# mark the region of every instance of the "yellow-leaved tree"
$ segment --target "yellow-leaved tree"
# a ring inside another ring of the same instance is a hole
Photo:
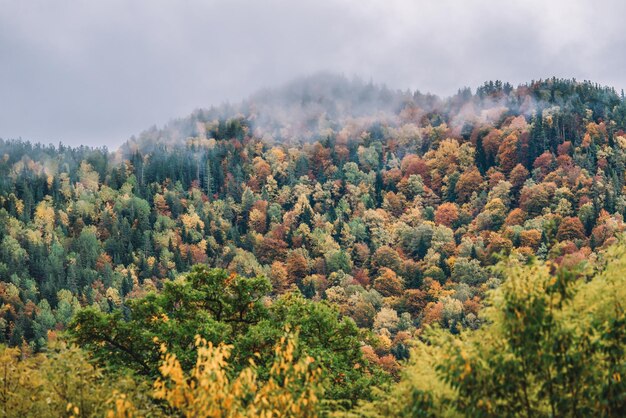
[[[254,361],[250,359],[250,366],[231,377],[228,361],[233,346],[221,344],[216,346],[200,337],[196,338],[197,358],[195,366],[189,373],[185,373],[175,354],[168,353],[164,344],[162,348],[163,360],[160,370],[162,376],[154,383],[154,398],[166,401],[173,410],[186,417],[314,417],[319,415],[319,396],[321,392],[320,379],[321,371],[315,364],[314,359],[306,355],[298,356],[297,349],[297,335],[290,334],[282,338],[275,348],[275,357],[270,369],[268,379],[261,381]]]

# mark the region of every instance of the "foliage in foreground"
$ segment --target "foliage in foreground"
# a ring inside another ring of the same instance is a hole
[[[197,362],[197,353],[193,348],[198,335],[216,346],[221,343],[230,344],[231,366],[236,373],[249,366],[248,359],[257,355],[258,374],[265,380],[271,375],[274,346],[284,333],[286,326],[300,331],[299,355],[316,357],[326,385],[326,397],[347,407],[352,406],[358,399],[369,399],[370,387],[390,381],[390,376],[364,358],[361,349],[362,335],[352,319],[342,317],[334,307],[326,303],[307,300],[297,294],[284,294],[272,302],[268,297],[271,286],[264,277],[247,278],[219,269],[211,269],[198,264],[187,277],[166,283],[162,291],[129,301],[109,313],[90,308],[78,312],[71,324],[70,331],[77,343],[91,352],[101,363],[121,370],[128,369],[142,376],[153,379],[159,376],[160,352],[164,342],[183,370],[190,371]]]
[[[626,297],[626,246],[617,246],[602,254],[594,268],[558,269],[553,265],[537,262],[526,265],[512,259],[500,265],[505,281],[489,297],[489,306],[483,312],[484,325],[480,329],[464,331],[456,335],[440,329],[428,329],[416,344],[402,380],[387,392],[375,389],[376,399],[359,405],[349,413],[335,411],[335,415],[367,417],[413,417],[592,416],[620,417],[626,415],[626,316],[622,305]],[[330,411],[325,390],[328,380],[322,355],[310,355],[302,338],[292,339],[283,332],[269,352],[249,356],[244,366],[235,355],[236,345],[214,344],[197,336],[189,350],[193,352],[191,365],[187,368],[178,355],[161,344],[156,376],[147,378],[129,374],[120,366],[105,372],[91,364],[85,352],[75,347],[58,346],[45,356],[7,347],[1,351],[0,404],[4,416],[99,416],[120,417],[143,416],[196,416],[219,417],[270,416],[319,416]]]
[[[0,347],[0,416],[9,418],[14,417],[79,417],[104,416],[114,403],[116,399],[130,401],[137,405],[136,412],[142,416],[151,415],[157,412],[156,406],[149,400],[149,385],[125,376],[108,374],[90,362],[86,353],[76,346],[69,346],[62,342],[51,341],[49,353],[31,355],[27,349]]]
[[[297,340],[283,337],[275,348],[275,355],[267,381],[260,380],[255,362],[250,359],[250,365],[233,378],[229,378],[228,361],[233,346],[220,345],[215,347],[209,342],[198,337],[196,342],[197,352],[196,364],[189,374],[185,373],[175,354],[169,354],[163,344],[164,359],[160,368],[161,376],[154,384],[154,398],[165,400],[172,409],[187,417],[261,417],[310,417],[317,416],[319,411],[319,402],[321,369],[315,365],[314,359],[308,356],[297,357]]]
[[[75,346],[69,347],[64,343],[53,344],[55,350],[47,355],[41,354],[31,355],[17,348],[3,348],[0,352],[0,417],[102,417],[115,418],[175,416],[194,417],[314,417],[320,414],[321,370],[313,357],[300,355],[297,335],[287,333],[274,347],[268,378],[262,378],[254,361],[250,358],[248,367],[235,374],[230,359],[232,346],[221,344],[216,346],[198,336],[195,343],[197,358],[194,368],[186,372],[175,354],[168,352],[164,343],[161,348],[162,354],[158,377],[151,386],[139,377],[132,378],[121,373],[106,372],[92,364],[85,352]]]
[[[411,363],[402,380],[390,393],[381,395],[378,400],[361,406],[356,416],[435,417],[479,416],[484,417],[519,416],[537,417],[560,416],[626,416],[626,319],[623,303],[626,299],[626,248],[617,247],[608,252],[606,268],[589,280],[579,271],[551,271],[551,266],[541,263],[524,266],[512,261],[501,267],[508,279],[490,296],[490,307],[483,312],[488,324],[476,331],[467,331],[458,336],[439,330],[429,330],[413,352]]]

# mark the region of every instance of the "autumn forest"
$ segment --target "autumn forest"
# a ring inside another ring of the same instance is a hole
[[[552,78],[518,85],[494,80],[445,98],[413,91],[401,91],[341,76],[320,74],[260,92],[239,104],[205,109],[134,136],[118,149],[44,145],[21,140],[0,139],[0,416],[215,417],[381,417],[626,416],[626,244],[623,239],[626,210],[626,101],[622,92],[590,82]]]

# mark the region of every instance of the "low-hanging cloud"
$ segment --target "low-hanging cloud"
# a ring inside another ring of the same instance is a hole
[[[626,36],[621,24],[626,8],[622,1],[563,1],[431,0],[415,1],[387,0],[215,1],[133,0],[86,1],[0,0],[0,137],[64,143],[115,146],[152,124],[163,124],[171,118],[187,114],[195,108],[242,99],[259,88],[277,85],[299,76],[324,70],[363,77],[396,88],[408,88],[448,95],[465,86],[475,87],[488,79],[501,79],[516,83],[553,76],[591,80],[621,88],[625,86]]]

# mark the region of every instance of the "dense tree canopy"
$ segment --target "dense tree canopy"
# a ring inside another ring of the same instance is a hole
[[[325,397],[344,407],[371,396],[368,385],[400,377],[401,362],[410,357],[409,346],[432,326],[454,335],[482,329],[487,295],[506,281],[506,273],[493,267],[508,256],[522,264],[537,259],[555,271],[573,270],[583,262],[594,264],[625,230],[626,101],[612,89],[585,82],[552,78],[514,87],[503,82],[487,82],[474,93],[465,88],[446,100],[416,92],[393,91],[370,84],[346,84],[325,98],[307,88],[289,97],[283,110],[274,96],[262,94],[239,106],[199,111],[159,129],[145,131],[113,153],[105,148],[47,146],[16,140],[0,140],[0,343],[34,353],[46,352],[66,331],[102,365],[132,372],[145,381],[160,376],[162,342],[186,374],[197,364],[196,335],[216,347],[225,342],[233,371],[242,372],[257,352],[256,372],[260,380],[269,380],[273,349],[287,327],[299,328],[299,350],[317,359],[326,386]],[[544,411],[542,396],[533,410]]]

